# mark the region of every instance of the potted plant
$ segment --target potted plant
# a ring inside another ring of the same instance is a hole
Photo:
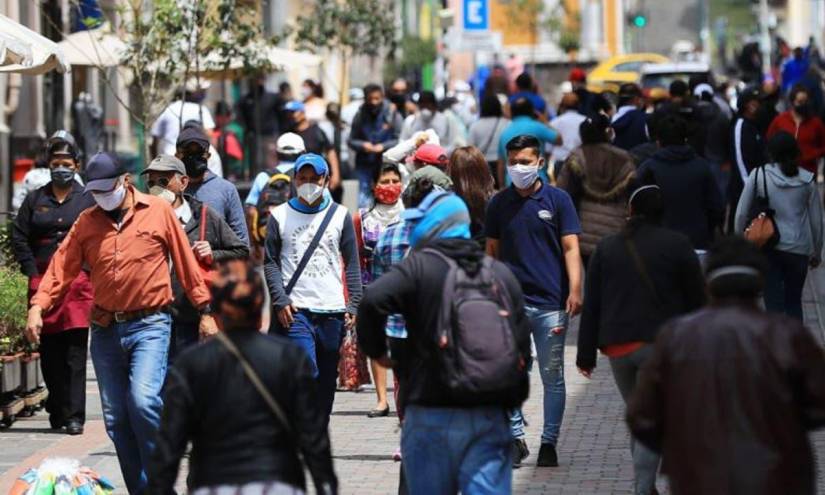
[[[22,381],[23,358],[27,347],[24,336],[24,330],[26,325],[28,284],[26,277],[13,267],[5,266],[0,266],[0,367],[0,395],[16,391],[21,387]],[[37,377],[36,367],[39,363],[35,360],[33,377]]]

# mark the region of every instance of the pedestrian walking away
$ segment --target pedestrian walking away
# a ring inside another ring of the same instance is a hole
[[[83,188],[75,179],[80,166],[77,146],[71,134],[65,131],[58,131],[46,142],[46,152],[51,182],[27,195],[14,221],[11,238],[14,255],[23,272],[29,279],[29,299],[36,292],[54,254],[82,212],[95,204],[91,194],[84,193]],[[41,367],[49,396],[46,403],[50,427],[74,435],[83,433],[86,407],[86,370],[89,318],[93,295],[87,270],[81,270],[71,282],[69,289],[63,297],[55,301],[51,310],[44,314],[39,348]]]
[[[43,328],[43,317],[68,290],[84,265],[90,267],[90,278],[94,291],[94,306],[91,313],[91,354],[99,386],[105,427],[114,444],[124,481],[130,494],[143,494],[146,484],[146,467],[153,449],[162,406],[160,394],[166,375],[171,319],[167,309],[173,299],[169,262],[173,264],[192,305],[200,311],[200,332],[207,334],[216,331],[209,304],[210,297],[194,254],[170,204],[160,198],[140,193],[130,184],[126,171],[113,155],[98,153],[90,159],[86,172],[86,191],[91,192],[97,205],[84,211],[78,218],[52,259],[36,293],[32,298],[27,323],[28,338],[36,344]]]
[[[735,232],[745,233],[756,214],[756,209],[768,209],[778,233],[776,245],[764,246],[764,251],[770,266],[766,275],[764,299],[767,311],[782,313],[803,320],[802,293],[809,267],[816,268],[821,263],[823,244],[823,208],[813,173],[799,166],[800,150],[793,136],[785,132],[778,132],[768,142],[769,154],[773,162],[752,172],[747,180],[736,211]],[[761,203],[767,203],[767,208],[762,208]]]
[[[663,198],[658,186],[642,186],[633,193],[628,204],[630,219],[620,233],[606,237],[598,245],[588,264],[583,308],[578,338],[577,366],[581,374],[589,379],[595,370],[597,349],[608,357],[615,382],[623,400],[627,401],[635,389],[640,368],[652,352],[654,341],[662,324],[670,319],[698,309],[704,303],[704,281],[699,261],[687,236],[661,227],[664,210]],[[655,484],[659,463],[659,455],[631,437],[631,453],[633,461],[635,491],[636,495],[649,495],[655,493]]]
[[[212,287],[213,301],[223,332],[202,345],[183,352],[170,369],[164,393],[164,409],[155,450],[150,463],[148,493],[161,495],[173,494],[180,463],[190,441],[192,446],[189,465],[188,493],[199,495],[218,493],[265,493],[281,495],[302,495],[306,493],[305,468],[311,475],[318,495],[333,495],[337,493],[337,481],[333,468],[329,438],[309,359],[296,344],[281,336],[263,335],[258,331],[265,300],[264,287],[258,268],[241,259],[222,262]]]
[[[214,270],[214,264],[230,259],[249,257],[249,247],[237,237],[228,225],[214,210],[192,197],[184,193],[189,180],[183,163],[175,157],[160,155],[142,172],[146,177],[146,184],[149,194],[159,197],[170,203],[187,236],[205,279],[209,278]],[[177,275],[173,280],[174,303],[169,307],[172,318],[172,339],[170,347],[170,359],[172,359],[187,347],[195,344],[209,335],[199,333],[199,316],[197,311],[188,300]]]
[[[245,243],[249,244],[249,234],[243,209],[237,189],[234,184],[225,179],[217,176],[207,169],[207,161],[211,155],[209,141],[202,129],[195,127],[183,129],[178,139],[175,156],[184,163],[189,182],[185,192],[198,200],[214,209],[227,223],[238,237]]]
[[[466,205],[453,193],[437,190],[429,193],[416,207],[404,211],[405,222],[411,224],[410,241],[413,251],[405,260],[367,287],[359,319],[360,344],[369,357],[383,360],[399,371],[401,385],[401,402],[405,415],[402,431],[402,451],[404,475],[408,492],[414,494],[454,495],[460,492],[469,495],[511,493],[512,471],[510,455],[512,440],[505,409],[519,407],[527,395],[526,363],[529,359],[529,328],[519,283],[505,265],[485,256],[478,244],[470,239],[470,216]],[[406,322],[407,336],[398,362],[389,362],[385,329],[388,315],[401,312]]]
[[[447,167],[447,171],[453,183],[455,192],[465,203],[470,211],[471,223],[471,236],[484,250],[486,247],[485,227],[484,225],[486,208],[495,191],[493,177],[480,150],[471,146],[458,148],[452,153]]]
[[[508,172],[514,183],[493,197],[487,209],[486,223],[487,253],[503,262],[513,273],[523,288],[527,315],[536,349],[543,388],[543,408],[544,416],[537,466],[558,466],[558,458],[556,449],[565,407],[564,346],[569,319],[580,312],[582,293],[582,271],[578,237],[582,230],[572,201],[567,192],[544,183],[539,177],[539,170],[544,164],[538,138],[521,134],[507,143]],[[511,418],[515,452],[513,462],[518,465],[529,454],[524,437],[524,419],[520,410],[515,409]]]
[[[740,238],[725,238],[710,250],[706,265],[710,306],[671,321],[661,329],[651,356],[642,367],[636,389],[628,403],[627,421],[632,433],[637,440],[662,455],[662,471],[667,475],[671,493],[677,495],[702,493],[795,494],[812,494],[816,492],[815,462],[808,433],[825,425],[825,354],[821,345],[799,321],[780,315],[771,315],[760,311],[757,299],[765,285],[767,262],[754,245]]]
[[[627,83],[622,85],[619,91],[619,99],[618,108],[611,120],[611,126],[615,133],[613,144],[618,147],[627,151],[648,141],[649,136],[647,128],[647,116],[642,104],[642,90],[634,83]]]
[[[340,346],[345,330],[354,327],[362,290],[356,235],[350,214],[323,192],[329,182],[329,166],[320,155],[308,153],[299,157],[295,164],[295,186],[298,196],[273,209],[267,228],[265,247],[264,269],[273,307],[271,332],[286,335],[306,351],[312,365],[313,375],[318,381],[321,409],[328,423],[332,409],[336,386]],[[346,283],[347,301],[342,273]]]
[[[479,119],[469,127],[469,144],[479,149],[484,155],[489,167],[490,172],[497,182],[497,165],[499,158],[499,145],[501,134],[510,123],[509,119],[504,117],[502,107],[497,96],[493,94],[487,94],[482,98]],[[496,188],[500,187],[496,181]]]

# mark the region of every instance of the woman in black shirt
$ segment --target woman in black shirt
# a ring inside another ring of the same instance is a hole
[[[93,197],[83,192],[83,186],[74,179],[79,167],[76,143],[70,133],[58,130],[48,141],[46,153],[52,180],[27,196],[16,217],[12,233],[12,241],[14,253],[23,273],[29,277],[29,297],[36,291],[53,255],[81,213],[94,204]],[[49,395],[46,405],[52,429],[65,429],[68,434],[82,434],[85,420],[87,342],[88,338],[89,316],[92,305],[92,288],[86,271],[81,271],[59,303],[45,315],[40,344],[41,366]]]

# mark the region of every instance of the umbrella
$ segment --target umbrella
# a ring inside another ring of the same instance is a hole
[[[288,71],[296,69],[318,67],[321,62],[320,57],[313,54],[274,47],[264,47],[262,51],[264,58],[270,62],[273,71]],[[228,65],[221,64],[220,55],[216,52],[212,52],[200,62],[199,72],[202,77],[213,79],[231,78],[241,76],[244,68],[244,61],[240,58],[232,59]]]
[[[63,73],[68,72],[71,68],[66,64],[64,56],[57,44],[41,35],[4,15],[0,15],[0,33],[2,33],[3,56],[0,60],[0,72],[33,75],[43,74],[53,70]]]
[[[75,66],[113,67],[119,65],[127,48],[126,42],[114,35],[105,31],[104,27],[98,29],[81,31],[67,35],[63,40],[57,44],[64,52],[68,65]]]

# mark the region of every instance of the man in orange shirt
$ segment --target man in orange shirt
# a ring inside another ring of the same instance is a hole
[[[54,256],[31,303],[27,326],[27,336],[32,343],[39,341],[43,315],[65,293],[82,267],[88,266],[94,291],[94,305],[91,316],[91,354],[99,385],[106,429],[115,446],[124,479],[130,494],[142,494],[147,483],[145,469],[151,454],[162,407],[160,392],[165,379],[172,320],[167,309],[172,300],[170,259],[191,302],[201,312],[200,333],[209,336],[217,331],[209,306],[210,296],[186,236],[169,204],[162,199],[140,193],[130,183],[125,169],[111,154],[97,153],[88,163],[86,191],[91,191],[97,205],[82,212]]]

